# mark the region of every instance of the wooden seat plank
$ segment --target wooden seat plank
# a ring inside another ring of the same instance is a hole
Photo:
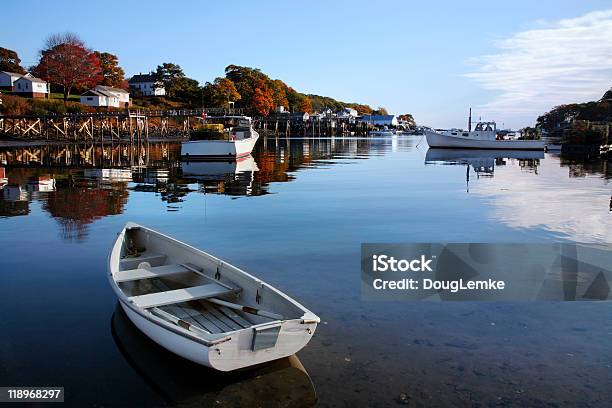
[[[175,274],[180,273],[189,272],[189,270],[182,266],[178,265],[162,265],[164,266],[153,267],[146,269],[132,269],[119,271],[114,274],[114,279],[117,283],[145,279],[151,279]]]
[[[146,308],[162,306],[170,304],[174,304],[211,297],[223,295],[233,291],[217,284],[212,283],[204,285],[173,290],[154,293],[130,297],[129,300],[139,307]]]

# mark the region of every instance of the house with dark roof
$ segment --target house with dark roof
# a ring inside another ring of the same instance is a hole
[[[15,81],[24,76],[28,77],[32,77],[31,73],[21,74],[12,72],[4,71],[0,71],[0,90],[13,91],[14,89],[14,85]]]
[[[31,76],[23,76],[18,79],[14,82],[13,88],[13,92],[20,96],[35,98],[48,98],[49,94],[49,84],[43,80],[30,75]]]
[[[165,89],[163,85],[153,73],[147,74],[141,74],[135,75],[128,81],[129,87],[138,93],[144,96],[162,96],[166,94]]]

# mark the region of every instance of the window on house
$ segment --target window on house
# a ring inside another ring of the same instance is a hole
[[[87,97],[87,101],[93,101],[94,98],[92,97]]]

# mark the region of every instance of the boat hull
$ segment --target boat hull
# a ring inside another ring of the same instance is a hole
[[[229,267],[236,270],[234,278],[241,281],[246,285],[250,282],[255,282],[260,291],[265,289],[268,297],[274,296],[301,309],[303,313],[302,317],[293,318],[267,323],[262,323],[224,333],[203,337],[195,334],[185,328],[162,319],[149,311],[135,305],[121,289],[113,276],[120,270],[119,265],[126,231],[131,228],[143,228],[151,234],[150,238],[172,243],[173,249],[167,253],[179,264],[194,262],[203,257],[212,258],[209,254],[166,236],[129,222],[118,237],[109,256],[109,282],[120,302],[121,306],[132,323],[149,338],[169,351],[195,363],[223,371],[231,371],[287,357],[300,351],[311,339],[319,322],[319,318],[281,292],[245,272],[226,264],[225,274],[229,276]],[[256,350],[252,347],[256,330],[271,325],[280,325],[275,346]],[[243,286],[241,296],[254,297],[249,287]],[[221,261],[215,258],[214,263]],[[154,245],[151,241],[147,245]],[[202,264],[206,263],[202,258]]]
[[[224,160],[241,158],[250,155],[258,139],[258,132],[254,132],[253,136],[249,138],[231,141],[232,140],[212,140],[190,141],[182,142],[181,147],[181,155],[184,160]]]
[[[437,132],[429,131],[425,131],[425,135],[429,146],[433,148],[449,148],[472,149],[514,150],[543,150],[545,145],[543,141],[535,140],[484,140],[472,139],[441,134]]]

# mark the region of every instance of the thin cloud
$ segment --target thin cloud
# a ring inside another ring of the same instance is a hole
[[[479,67],[476,71],[465,75],[476,81],[484,88],[498,93],[494,100],[480,107],[481,112],[517,126],[533,125],[537,117],[555,106],[566,103],[591,101],[599,99],[612,83],[612,10],[592,12],[576,18],[560,20],[544,27],[520,32],[495,44],[499,52],[471,59],[470,63]]]

